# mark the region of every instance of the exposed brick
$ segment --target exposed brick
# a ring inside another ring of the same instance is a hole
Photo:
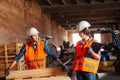
[[[22,0],[0,0],[0,44],[10,43],[18,41],[21,42],[25,42],[27,35],[26,37],[27,33],[27,31],[31,26],[35,27],[40,31],[41,35],[52,35],[53,37],[53,39],[49,42],[52,42],[56,44],[57,46],[61,44],[63,39],[64,40],[66,39],[66,35],[67,35],[65,30],[59,25],[54,22],[53,24],[50,16],[51,15],[44,14],[42,13],[41,8],[38,4],[33,1],[35,0],[28,0],[30,1]]]

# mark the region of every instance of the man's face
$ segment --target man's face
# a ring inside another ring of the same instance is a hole
[[[30,41],[33,42],[37,42],[39,38],[37,33],[36,35],[34,35],[30,36]]]

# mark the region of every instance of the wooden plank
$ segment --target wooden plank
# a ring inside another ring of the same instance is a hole
[[[13,62],[13,59],[9,59],[8,62],[8,63]]]
[[[5,56],[0,56],[0,58],[5,58]]]
[[[66,76],[57,76],[53,77],[47,77],[41,78],[37,78],[25,79],[21,79],[24,80],[71,80],[70,77]]]
[[[16,49],[10,50],[7,49],[8,55],[11,54],[9,55],[14,54],[15,56],[16,52]]]
[[[8,56],[8,58],[14,58],[16,56],[14,55],[10,55],[12,56]]]
[[[26,66],[28,65],[25,64],[24,55],[19,61],[17,64],[18,70],[26,70]]]
[[[15,48],[15,43],[9,43],[11,44],[7,44],[8,49],[9,48],[11,47]]]
[[[108,67],[113,66],[113,65],[115,61],[115,60],[111,61],[108,61],[100,62],[99,66],[100,68],[104,67]]]
[[[17,44],[16,42],[16,54],[20,53],[19,52],[18,42]]]
[[[103,67],[99,68],[99,71],[103,71],[107,72],[108,70],[108,72],[113,71],[111,72],[115,71],[115,67],[113,66],[109,66],[111,67]]]
[[[5,64],[5,59],[0,59],[0,65],[3,64]]]
[[[0,49],[0,56],[3,55],[4,55],[4,48],[2,49]]]
[[[19,51],[22,47],[23,45],[23,43],[16,43],[18,47]]]
[[[4,50],[4,45],[0,45],[0,50]]]
[[[25,70],[25,64],[24,55],[20,60],[18,64],[17,65],[18,70]],[[16,56],[18,54],[20,50],[23,45],[22,43],[16,43]]]
[[[5,77],[5,71],[0,71],[0,77]]]
[[[7,47],[7,50],[15,50],[17,48],[13,47]]]
[[[59,75],[59,76],[63,75],[67,75],[68,74],[64,71],[62,71],[60,67],[55,67],[57,68],[49,68],[43,69],[31,70],[27,70],[15,71],[11,71],[11,73],[9,74],[10,75],[5,78],[8,79],[15,79],[22,78],[26,78],[33,77],[31,78],[40,77],[44,77],[49,76],[47,77],[51,76],[55,76]]]
[[[5,69],[5,64],[0,64],[0,72],[3,71],[5,71],[6,67]]]

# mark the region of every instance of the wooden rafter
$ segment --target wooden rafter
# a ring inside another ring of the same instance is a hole
[[[110,25],[112,26],[114,24],[118,23],[120,20],[120,16],[119,18],[120,12],[120,0],[59,0],[57,3],[57,0],[46,0],[44,1],[48,1],[46,2],[50,4],[46,6],[47,5],[42,5],[42,9],[44,13],[50,14],[52,18],[53,19],[61,25],[66,29],[72,28],[74,29],[77,27],[75,26],[79,21],[84,20],[86,20],[90,22],[92,24],[94,24],[94,26],[104,26],[103,22],[104,23],[109,23],[106,25]]]
[[[54,5],[51,0],[47,0],[47,1],[52,7]]]
[[[67,5],[67,4],[65,0],[62,0],[62,2],[66,7]]]
[[[58,6],[54,7],[55,6],[51,7],[44,7],[42,8],[46,11],[43,11],[49,13],[62,12],[76,12],[89,11],[87,10],[91,11],[104,10],[120,10],[120,3],[109,3],[107,4],[93,4],[89,5],[89,4],[80,5],[66,6],[60,6],[56,7]]]

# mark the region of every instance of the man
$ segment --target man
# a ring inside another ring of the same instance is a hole
[[[100,56],[97,52],[96,54],[92,48],[96,47],[97,46],[91,47],[91,46],[95,41],[96,43],[96,40],[92,38],[88,29],[88,27],[92,26],[86,21],[82,21],[80,22],[79,22],[77,26],[78,28],[78,32],[80,36],[82,39],[82,40],[77,43],[76,48],[76,54],[73,64],[73,70],[76,71],[77,80],[96,80],[96,73],[98,68],[100,57]]]
[[[28,34],[28,40],[21,49],[19,53],[14,59],[14,60],[11,65],[10,65],[6,71],[6,75],[9,75],[10,71],[10,70],[21,58],[23,55],[25,58],[25,59],[27,66],[28,70],[37,69],[41,69],[46,68],[46,55],[48,54],[49,55],[55,60],[63,67],[65,66],[63,65],[62,64],[62,63],[52,50],[50,49],[48,45],[43,42],[44,41],[39,40],[39,36],[38,35],[39,33],[37,29],[33,27],[29,29]],[[47,52],[47,54],[45,53]]]

